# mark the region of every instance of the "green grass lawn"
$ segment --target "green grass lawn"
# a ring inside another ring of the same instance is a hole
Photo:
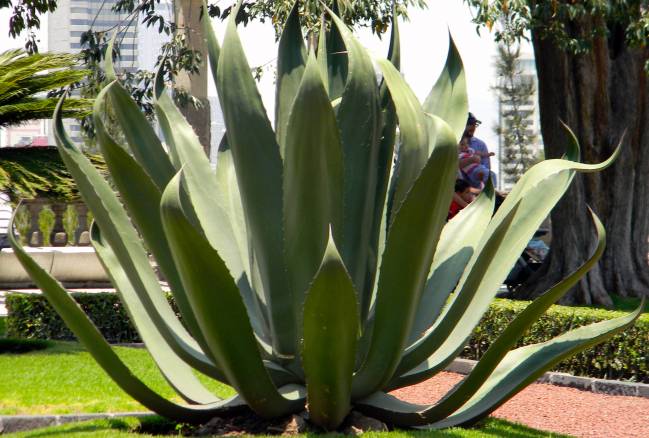
[[[20,354],[0,354],[0,415],[31,414],[95,413],[100,412],[141,411],[145,409],[119,388],[78,344],[65,342],[53,342],[51,347],[43,350]],[[175,393],[166,382],[154,364],[148,352],[143,349],[119,347],[115,350],[133,372],[153,389],[168,398],[174,398]],[[221,398],[233,395],[234,391],[229,387],[203,376],[198,377]],[[182,401],[176,395],[175,400]]]
[[[366,438],[427,438],[431,437],[464,438],[493,437],[526,438],[554,437],[558,438],[567,436],[530,429],[524,426],[496,419],[487,419],[484,423],[473,429],[463,429],[457,428],[440,431],[396,431],[380,433],[369,432],[362,435]],[[129,418],[127,419],[97,420],[89,422],[77,423],[25,432],[3,435],[9,438],[27,438],[63,436],[67,438],[80,437],[133,437],[156,436],[145,432],[138,433],[142,426],[139,420]],[[303,434],[298,437],[317,437],[321,438],[336,437],[345,437],[341,434]],[[260,438],[264,435],[255,435]]]

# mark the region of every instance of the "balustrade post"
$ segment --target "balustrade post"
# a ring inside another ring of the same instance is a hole
[[[77,202],[75,206],[77,214],[77,218],[78,222],[76,231],[75,232],[75,240],[79,246],[85,246],[89,245],[89,225],[87,220],[88,218],[88,208],[85,203],[81,202]],[[82,233],[85,236],[82,239]]]
[[[63,224],[63,216],[68,205],[64,203],[52,203],[50,208],[51,208],[55,215],[55,219],[53,228],[50,234],[50,241],[52,246],[65,246],[68,240],[67,234]]]

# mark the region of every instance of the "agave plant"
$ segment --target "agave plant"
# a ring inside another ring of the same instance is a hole
[[[121,388],[151,410],[180,421],[201,422],[222,412],[247,406],[262,417],[276,417],[308,409],[311,421],[327,429],[337,428],[352,408],[398,426],[433,428],[469,424],[487,415],[554,364],[572,354],[604,340],[633,323],[640,312],[574,330],[545,343],[512,349],[526,329],[592,267],[604,250],[604,229],[593,215],[599,238],[597,250],[584,265],[537,299],[508,326],[467,377],[434,406],[412,405],[389,395],[389,391],[426,380],[443,369],[458,355],[509,271],[537,227],[566,190],[576,172],[595,172],[608,166],[616,156],[597,166],[579,163],[577,141],[570,134],[566,158],[541,162],[524,175],[493,217],[494,191],[489,185],[476,201],[446,224],[457,166],[457,141],[464,128],[467,106],[465,79],[461,60],[451,38],[446,66],[422,106],[399,73],[399,43],[397,23],[393,23],[389,60],[373,60],[332,10],[330,30],[323,27],[316,48],[305,48],[296,7],[287,22],[279,44],[275,121],[272,129],[231,19],[221,47],[207,23],[209,57],[228,130],[213,171],[197,138],[157,78],[155,110],[166,142],[166,148],[117,79],[110,60],[105,64],[110,82],[96,99],[94,115],[97,136],[118,195],[66,136],[59,113],[55,119],[58,148],[96,220],[91,231],[93,244],[151,355],[168,382],[187,403],[179,404],[161,397],[132,375],[65,290],[29,258],[16,241],[11,242],[20,260],[77,337]],[[220,401],[195,378],[194,370],[234,387],[238,395]],[[169,284],[183,321],[178,319],[167,302],[144,249],[151,251]],[[128,144],[119,144],[105,129],[103,111],[110,104]],[[398,137],[397,166],[391,166]]]

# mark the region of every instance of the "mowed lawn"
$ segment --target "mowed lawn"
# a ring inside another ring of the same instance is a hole
[[[0,415],[29,414],[95,413],[103,412],[144,411],[143,407],[120,389],[95,362],[93,358],[76,343],[66,342],[53,342],[52,347],[42,350],[19,354],[0,354]],[[137,348],[116,347],[115,351],[130,368],[134,374],[157,392],[166,397],[181,401],[160,373],[146,350]],[[233,389],[204,376],[199,376],[206,386],[220,397],[227,397],[234,394]]]

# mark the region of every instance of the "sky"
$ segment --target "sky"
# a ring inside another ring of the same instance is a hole
[[[460,0],[431,1],[427,9],[410,9],[410,21],[400,23],[402,58],[402,74],[422,102],[435,82],[444,64],[448,48],[448,30],[452,35],[464,62],[467,79],[470,109],[482,123],[475,135],[485,140],[491,151],[497,151],[497,138],[493,132],[493,127],[497,121],[497,98],[491,87],[495,85],[494,62],[496,48],[492,35],[485,28],[478,35],[475,24],[471,23],[472,11]],[[254,22],[239,30],[250,65],[257,66],[272,63],[276,56],[276,45],[274,41],[274,32],[271,25]],[[368,30],[362,30],[356,33],[360,40],[375,57],[386,57],[389,40],[389,35],[380,40]],[[265,105],[271,117],[273,113],[274,87],[274,74],[269,69],[258,85]],[[9,9],[0,9],[0,50],[23,46],[23,40],[12,40],[7,37]],[[215,19],[214,26],[218,37],[221,41],[225,28],[225,24]],[[42,36],[46,34],[47,20],[43,20]],[[214,96],[217,92],[211,83],[209,93]],[[41,49],[46,49],[46,38],[42,38]]]

